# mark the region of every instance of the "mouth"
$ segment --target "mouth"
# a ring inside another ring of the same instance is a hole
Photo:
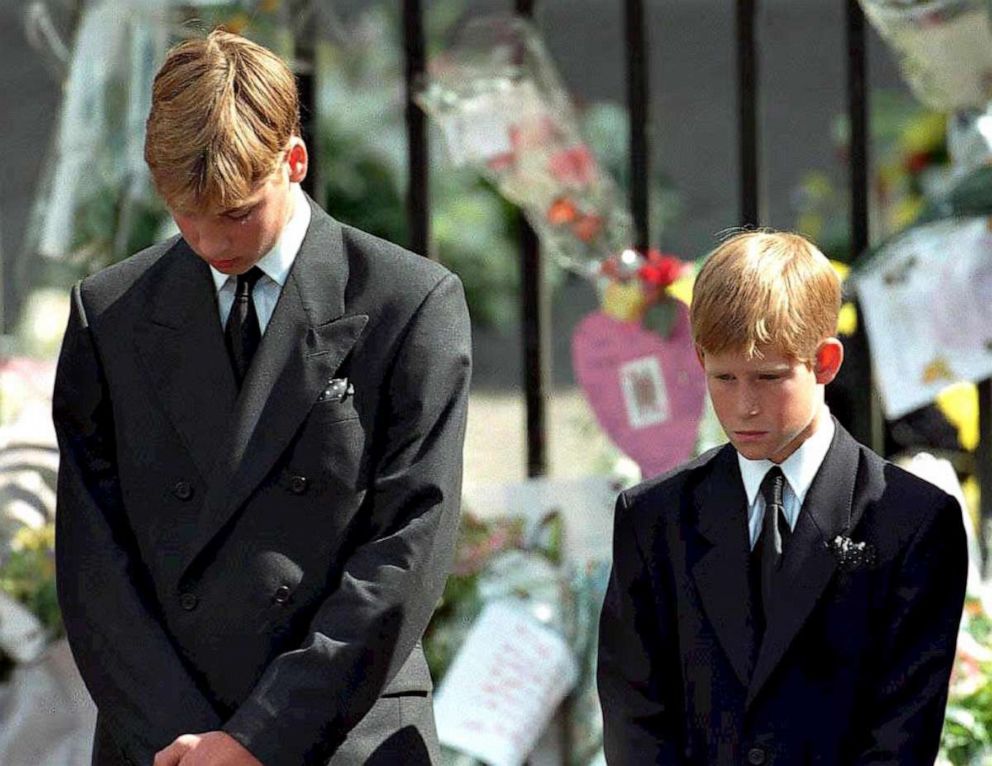
[[[211,265],[215,268],[221,271],[234,267],[237,263],[236,259],[227,259],[225,260],[216,260],[211,262]]]

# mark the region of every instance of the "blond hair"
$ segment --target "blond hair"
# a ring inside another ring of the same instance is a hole
[[[257,184],[274,173],[292,136],[300,134],[298,93],[294,76],[285,63],[269,50],[237,35],[216,29],[204,38],[189,39],[172,48],[154,79],[151,110],[146,125],[145,158],[158,191],[171,209],[210,211],[234,208],[250,196]]]
[[[840,281],[826,257],[808,240],[798,234],[761,230],[739,233],[726,240],[708,258],[696,278],[690,312],[694,343],[703,353],[742,352],[747,358],[762,357],[760,347],[772,347],[802,362],[810,364],[821,341],[835,334],[841,299]]]

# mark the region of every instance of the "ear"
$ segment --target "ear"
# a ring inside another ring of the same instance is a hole
[[[290,140],[286,155],[287,161],[289,168],[289,179],[291,182],[298,183],[302,182],[306,176],[308,168],[308,154],[306,146],[302,139],[297,136],[292,136]]]
[[[834,380],[843,362],[844,352],[842,343],[836,337],[830,337],[821,342],[816,351],[814,362],[814,371],[817,384],[827,384]]]

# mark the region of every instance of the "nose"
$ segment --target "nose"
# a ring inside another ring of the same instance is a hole
[[[227,238],[222,232],[214,230],[207,226],[198,226],[193,233],[193,240],[189,244],[204,258],[211,260],[217,259],[226,253],[228,246]]]
[[[227,252],[228,241],[224,233],[220,229],[202,223],[198,224],[187,222],[183,229],[183,233],[192,248],[203,258],[210,260],[216,260]]]
[[[756,392],[750,385],[741,386],[738,404],[738,412],[741,417],[752,417],[758,414],[760,410],[759,399]]]

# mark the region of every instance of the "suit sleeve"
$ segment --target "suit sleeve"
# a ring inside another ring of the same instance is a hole
[[[114,427],[106,382],[88,327],[79,284],[73,289],[70,318],[58,362],[53,401],[53,418],[60,448],[56,522],[56,565],[58,598],[70,647],[88,689],[119,748],[134,764],[151,764],[155,752],[184,732],[217,729],[222,721],[188,673],[153,608],[155,600],[129,528],[116,469]]]
[[[340,583],[320,606],[300,647],[275,657],[247,699],[223,727],[267,766],[293,766],[324,762],[375,702],[421,638],[440,596],[453,558],[460,506],[463,447],[471,363],[469,318],[459,279],[447,274],[427,296],[412,317],[385,385],[386,443],[362,511],[371,521],[365,537],[345,563]]]
[[[910,544],[895,583],[891,586],[890,607],[886,616],[887,634],[879,653],[882,664],[874,685],[874,696],[863,708],[871,716],[866,722],[865,745],[856,762],[860,766],[887,764],[893,766],[932,766],[938,752],[967,579],[967,549],[960,509],[956,501],[949,497],[928,524],[923,525]]]
[[[600,619],[597,680],[604,720],[604,748],[607,762],[612,766],[659,764],[673,765],[683,763],[678,734],[682,722],[678,719],[679,713],[666,697],[664,671],[678,662],[673,625],[656,619],[662,611],[651,583],[650,563],[645,558],[637,542],[633,516],[628,507],[625,495],[620,494],[615,509],[612,570]],[[676,686],[673,678],[668,684],[669,691]]]

